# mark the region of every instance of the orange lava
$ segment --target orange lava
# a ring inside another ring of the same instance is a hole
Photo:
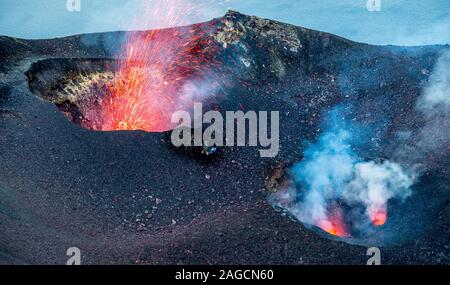
[[[105,131],[122,130],[143,130],[149,132],[160,132],[169,130],[175,127],[171,120],[172,112],[189,109],[194,103],[186,89],[190,80],[199,80],[201,76],[201,71],[207,69],[214,61],[215,48],[198,24],[190,28],[155,30],[144,32],[133,32],[127,39],[123,48],[122,60],[119,64],[119,69],[111,83],[107,87],[107,96],[99,103],[95,117],[87,118],[92,129]],[[164,0],[158,0],[155,5],[152,1],[142,1],[151,7],[142,7],[140,16],[137,21],[142,21],[144,26],[146,19],[156,20],[163,26],[178,26],[184,24],[184,15],[189,14],[194,7],[190,1]]]
[[[330,234],[335,236],[344,237],[348,236],[348,234],[345,229],[343,225],[338,221],[331,221],[325,220],[327,221],[322,221],[319,226],[321,228],[326,232]]]
[[[374,226],[381,226],[385,224],[387,220],[387,213],[386,209],[379,209],[375,210],[372,210],[370,214],[370,218]]]
[[[326,232],[332,235],[342,237],[346,237],[350,236],[346,229],[346,227],[343,221],[342,217],[342,213],[340,209],[336,208],[329,214],[328,219],[317,222],[317,226],[324,230]]]

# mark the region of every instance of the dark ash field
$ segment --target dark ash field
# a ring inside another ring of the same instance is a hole
[[[364,150],[368,156],[389,157],[394,133],[405,128],[414,129],[421,124],[413,109],[440,55],[448,46],[401,47],[391,46],[374,46],[354,42],[329,34],[230,12],[225,17],[197,25],[220,49],[217,57],[222,65],[215,71],[226,75],[230,84],[223,85],[220,98],[212,98],[210,103],[223,110],[280,110],[280,154],[274,158],[261,158],[257,148],[239,147],[225,148],[215,156],[207,157],[190,150],[179,151],[170,145],[169,133],[147,133],[139,131],[96,132],[80,127],[77,90],[69,94],[65,86],[70,83],[80,83],[80,73],[90,81],[94,72],[105,74],[113,69],[116,54],[126,32],[81,35],[49,40],[28,40],[0,37],[0,264],[66,264],[66,249],[76,246],[82,250],[82,264],[366,264],[369,244],[364,246],[352,245],[309,229],[274,210],[267,200],[269,188],[276,188],[273,175],[303,158],[304,140],[314,141],[320,133],[321,120],[325,111],[339,104],[355,105],[354,119],[368,124],[383,121],[386,131],[379,135],[379,144]],[[391,245],[381,245],[383,264],[450,264],[450,151],[429,158],[430,169],[415,186],[413,195],[393,213],[399,235]]]

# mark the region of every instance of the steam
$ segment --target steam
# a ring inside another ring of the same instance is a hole
[[[450,88],[450,50],[441,56],[436,65],[432,75],[431,74],[429,86],[428,84],[423,95],[419,100],[418,108],[425,112],[431,111],[434,113],[437,111],[447,111],[450,107],[450,96],[449,92]]]
[[[291,181],[290,188],[270,196],[269,200],[276,208],[282,208],[304,224],[316,226],[331,234],[341,236],[365,236],[369,233],[374,233],[374,229],[385,224],[388,216],[388,205],[390,201],[405,202],[413,193],[411,188],[421,174],[421,170],[428,167],[426,158],[431,155],[448,154],[450,143],[450,50],[440,56],[421,96],[417,99],[416,116],[423,117],[423,122],[417,130],[409,132],[408,144],[404,144],[400,138],[396,143],[401,146],[397,148],[391,160],[383,159],[368,160],[360,156],[356,150],[361,148],[361,136],[367,129],[348,121],[342,108],[335,108],[326,119],[325,131],[319,137],[317,143],[307,146],[303,160],[290,169]]]
[[[411,175],[406,173],[404,169],[399,164],[389,161],[385,161],[381,163],[371,162],[359,162],[354,165],[354,176],[350,181],[346,190],[343,194],[346,200],[352,202],[362,202],[365,206],[367,216],[377,225],[383,225],[387,209],[387,204],[390,199],[397,198],[404,200],[412,194],[410,188],[413,184],[415,178]]]
[[[208,99],[212,97],[220,91],[221,84],[219,83],[226,81],[225,76],[220,76],[213,71],[209,71],[197,76],[202,79],[191,79],[184,83],[179,92],[180,94],[180,101],[186,105],[191,102],[203,102]]]
[[[404,200],[412,194],[410,187],[414,184],[414,176],[397,163],[389,161],[366,161],[353,150],[353,145],[359,139],[351,134],[357,133],[357,127],[347,123],[342,113],[341,109],[337,108],[331,112],[328,130],[320,136],[317,143],[309,146],[306,150],[303,161],[294,166],[291,171],[293,179],[293,188],[296,193],[288,198],[292,200],[287,204],[284,198],[284,208],[305,224],[316,225],[331,233],[335,233],[335,227],[340,227],[341,235],[349,235],[349,229],[345,229],[345,222],[335,215],[338,205],[344,202],[347,206],[356,205],[364,207],[365,220],[359,226],[365,226],[371,221],[377,225],[384,225],[388,201],[392,199]],[[273,196],[275,203],[280,201],[279,197]],[[356,230],[364,230],[360,228]]]
[[[422,95],[417,100],[415,109],[424,122],[421,127],[414,131],[410,131],[400,134],[397,144],[401,146],[396,149],[394,156],[408,165],[415,165],[422,164],[423,168],[423,161],[428,159],[437,157],[449,153],[450,143],[450,104],[450,50],[446,50],[439,58],[430,77],[428,82],[424,88]]]
[[[426,120],[426,124],[420,131],[420,138],[418,142],[418,146],[422,153],[429,152],[436,152],[444,151],[441,147],[448,147],[448,143],[450,140],[450,59],[450,50],[447,51],[441,55],[433,71],[428,84],[424,90],[423,94],[419,99],[416,107],[418,111],[422,113]]]

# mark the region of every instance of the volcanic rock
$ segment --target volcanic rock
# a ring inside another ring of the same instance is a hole
[[[139,262],[145,264],[367,264],[366,248],[342,242],[317,233],[277,213],[266,201],[266,191],[258,191],[266,186],[272,191],[283,184],[284,167],[301,160],[306,141],[314,141],[320,133],[321,122],[328,109],[339,104],[354,105],[353,119],[369,125],[385,121],[387,131],[375,134],[378,143],[361,151],[368,157],[390,157],[392,148],[388,143],[399,130],[416,128],[420,123],[414,111],[415,103],[431,73],[439,55],[449,46],[425,46],[417,47],[375,46],[355,42],[326,33],[229,11],[224,17],[192,26],[204,30],[204,35],[218,50],[215,60],[221,64],[214,72],[230,83],[221,86],[220,96],[210,99],[222,111],[251,110],[280,111],[280,154],[274,158],[260,158],[257,148],[224,148],[219,155],[207,156],[178,151],[171,146],[167,133],[147,133],[139,131],[94,132],[85,126],[79,106],[90,100],[97,104],[103,97],[103,84],[114,78],[116,57],[127,34],[123,32],[92,34],[45,40],[27,40],[0,36],[0,114],[12,109],[21,115],[21,120],[0,115],[0,250],[0,264],[65,264],[67,247],[80,247],[84,264],[114,264]],[[450,157],[447,153],[438,158],[428,176],[418,184],[413,196],[393,214],[393,220],[402,220],[390,247],[382,247],[382,264],[449,264],[450,211],[446,203],[449,191]],[[136,213],[147,213],[152,216],[135,224]],[[155,204],[154,196],[161,201],[157,211],[144,212]],[[172,28],[181,33],[192,27]]]

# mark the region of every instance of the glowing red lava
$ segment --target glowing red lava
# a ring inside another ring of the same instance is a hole
[[[334,208],[328,216],[327,220],[322,220],[317,223],[317,226],[324,230],[326,232],[332,235],[342,237],[346,237],[350,236],[343,221],[342,211],[338,208]]]
[[[332,221],[326,220],[327,221],[322,221],[319,226],[321,228],[328,233],[335,236],[344,237],[348,236],[348,234],[345,230],[344,227],[341,222],[336,220]]]
[[[119,68],[114,78],[107,88],[107,94],[97,107],[94,118],[87,118],[93,129],[105,131],[120,130],[143,130],[149,132],[158,132],[170,130],[176,127],[171,122],[171,116],[173,112],[190,108],[193,104],[192,92],[188,91],[190,81],[199,79],[201,71],[206,70],[214,62],[215,47],[209,40],[199,25],[195,25],[189,28],[155,30],[144,32],[132,32],[124,44],[122,60],[119,64]],[[149,7],[143,7],[142,13],[137,22],[158,19],[162,26],[176,26],[184,24],[180,16],[190,12],[193,6],[189,1],[161,0]],[[154,1],[143,1],[143,3],[150,3]]]
[[[370,213],[370,218],[374,226],[381,226],[385,224],[387,220],[387,212],[385,208],[381,209],[372,210]]]
[[[326,232],[332,235],[342,237],[349,237],[351,236],[348,231],[345,223],[343,218],[343,214],[341,209],[335,206],[329,213],[326,219],[320,220],[315,224]],[[387,219],[387,212],[386,208],[380,207],[382,208],[377,208],[369,212],[369,218],[373,225],[377,227],[382,226],[386,223]]]

